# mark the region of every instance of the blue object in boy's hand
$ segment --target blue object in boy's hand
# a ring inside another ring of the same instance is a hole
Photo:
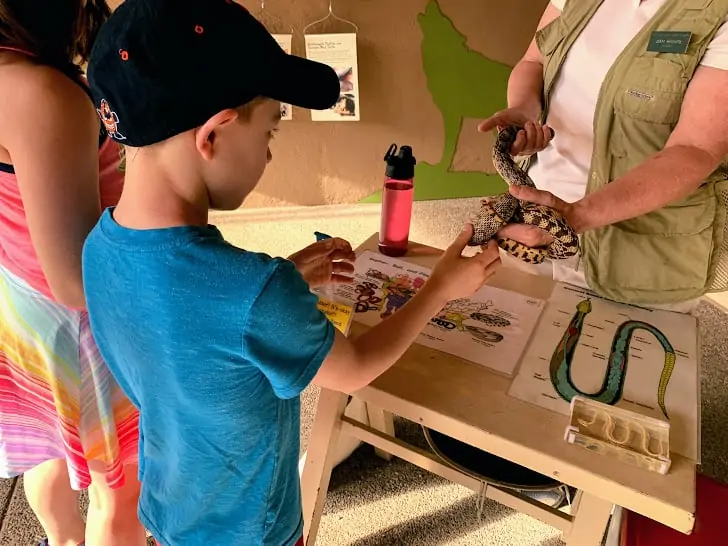
[[[321,232],[315,231],[314,234],[316,237],[317,242],[332,238],[331,236]]]

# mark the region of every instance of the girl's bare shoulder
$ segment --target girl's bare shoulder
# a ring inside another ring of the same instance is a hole
[[[66,118],[81,115],[95,114],[92,102],[79,83],[74,82],[70,76],[57,69],[37,63],[25,55],[2,53],[0,57],[0,138],[4,128],[18,127],[19,122],[31,123],[35,121],[48,122],[59,117]]]

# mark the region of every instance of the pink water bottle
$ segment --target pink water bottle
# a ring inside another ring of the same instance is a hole
[[[385,156],[386,168],[382,199],[381,218],[379,237],[379,251],[386,256],[399,257],[405,255],[407,251],[413,201],[414,187],[414,175],[416,159],[412,154],[412,148],[408,146],[402,146],[397,153],[397,145],[392,143]]]

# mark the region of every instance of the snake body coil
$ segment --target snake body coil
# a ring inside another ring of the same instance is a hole
[[[474,233],[469,243],[471,247],[485,244],[494,237],[501,228],[510,223],[521,223],[531,225],[548,232],[553,238],[553,242],[547,247],[531,248],[511,239],[498,238],[498,243],[506,252],[527,263],[537,264],[543,262],[546,258],[557,259],[564,259],[579,253],[579,238],[560,213],[548,207],[519,200],[507,192],[488,200],[484,200],[473,222]],[[514,161],[509,152],[520,128],[510,126],[499,131],[492,153],[493,164],[500,175],[509,185],[517,185],[535,187],[533,181]]]

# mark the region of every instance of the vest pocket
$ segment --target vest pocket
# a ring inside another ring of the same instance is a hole
[[[659,57],[638,57],[629,68],[614,96],[614,117],[608,145],[613,160],[611,176],[612,180],[622,175],[641,163],[664,145],[679,120],[684,94],[687,87],[687,80],[683,78],[684,70],[683,65],[671,60]]]
[[[685,76],[687,65],[668,58],[642,56],[635,59],[628,68],[616,93],[614,101],[615,111],[636,120],[662,124],[676,124],[679,118],[684,95],[687,88],[688,80]]]
[[[600,285],[610,289],[638,290],[642,292],[655,294],[654,302],[658,302],[669,292],[703,290],[708,280],[713,237],[713,229],[711,225],[700,233],[685,235],[659,235],[627,231],[620,225],[604,227],[600,235],[598,263],[596,272]]]
[[[637,218],[602,228],[599,235],[597,266],[597,275],[600,284],[617,288],[634,289],[658,293],[680,290],[697,290],[704,287],[709,277],[714,238],[714,221],[716,217],[716,201],[711,187],[702,187],[685,199]]]

